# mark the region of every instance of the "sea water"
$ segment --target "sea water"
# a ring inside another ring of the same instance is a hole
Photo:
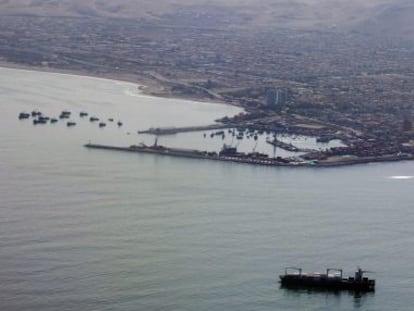
[[[151,97],[140,95],[135,84],[87,77],[7,69],[0,70],[0,310],[311,310],[411,310],[414,293],[414,213],[413,208],[414,162],[381,163],[332,168],[273,168],[231,163],[86,149],[82,146],[89,141],[123,146],[141,142],[152,144],[154,136],[136,135],[136,131],[152,127],[209,124],[219,117],[239,113],[240,109],[230,106]],[[323,271],[327,268],[343,268],[346,275],[351,274],[358,266],[376,273],[368,276],[377,280],[376,293],[361,295],[301,290],[295,291],[280,288],[278,277],[286,266],[300,266],[306,271]],[[65,122],[33,126],[31,119],[18,121],[17,113],[36,109],[52,116],[63,110],[71,110],[77,126],[68,129]],[[197,141],[202,146],[208,145],[201,133],[160,138],[163,142],[188,147]],[[79,111],[86,111],[107,123],[105,129],[78,116]],[[119,128],[114,123],[121,119],[124,125]]]

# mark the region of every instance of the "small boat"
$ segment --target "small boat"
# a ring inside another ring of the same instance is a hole
[[[34,111],[31,112],[32,117],[39,116],[40,116],[43,114],[39,111],[34,110]]]
[[[33,122],[34,125],[41,124],[46,124],[48,120],[44,118],[40,118],[38,119],[34,119]]]
[[[303,273],[301,268],[289,267],[285,269],[285,274],[279,276],[282,287],[309,288],[319,288],[331,290],[350,290],[362,292],[375,291],[375,280],[363,276],[364,273],[370,273],[370,271],[364,271],[358,268],[353,277],[343,278],[343,273],[342,269],[336,269],[330,268],[326,270],[326,273]],[[295,270],[290,274],[289,270]]]
[[[28,113],[21,112],[18,117],[18,119],[22,120],[23,119],[28,119],[30,116],[30,114]]]
[[[99,125],[99,127],[105,127],[106,125],[106,123],[102,122],[100,122]]]

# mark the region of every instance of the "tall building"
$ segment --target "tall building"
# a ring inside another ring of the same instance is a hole
[[[266,90],[266,105],[269,106],[282,106],[285,104],[287,97],[287,95],[285,91],[279,90],[274,88],[270,88]]]
[[[276,92],[278,93],[277,94],[276,103],[277,105],[284,106],[286,102],[287,98],[287,94],[286,91],[280,90]]]
[[[266,105],[269,106],[275,106],[275,105],[277,101],[277,90],[272,88],[273,89],[268,89],[266,92]]]
[[[409,112],[405,114],[403,120],[403,131],[411,131],[413,129],[413,125],[411,111],[407,111]]]

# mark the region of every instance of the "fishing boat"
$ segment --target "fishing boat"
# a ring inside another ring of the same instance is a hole
[[[19,120],[28,119],[30,116],[30,114],[28,113],[21,112],[18,117]]]

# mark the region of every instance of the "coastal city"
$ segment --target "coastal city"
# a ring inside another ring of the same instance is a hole
[[[302,155],[302,159],[316,163],[344,163],[412,159],[414,152],[413,108],[414,102],[414,47],[409,41],[365,35],[357,32],[349,33],[283,30],[257,30],[247,31],[234,28],[223,30],[220,25],[190,27],[180,24],[180,15],[166,16],[162,23],[149,21],[114,20],[43,17],[1,17],[0,22],[0,61],[46,69],[76,71],[104,77],[116,77],[145,84],[144,92],[152,95],[195,99],[232,104],[244,108],[245,112],[233,117],[226,116],[218,121],[226,128],[243,128],[276,134],[287,133],[318,137],[320,141],[341,140],[346,146],[313,151]],[[162,125],[156,134],[162,134]]]

